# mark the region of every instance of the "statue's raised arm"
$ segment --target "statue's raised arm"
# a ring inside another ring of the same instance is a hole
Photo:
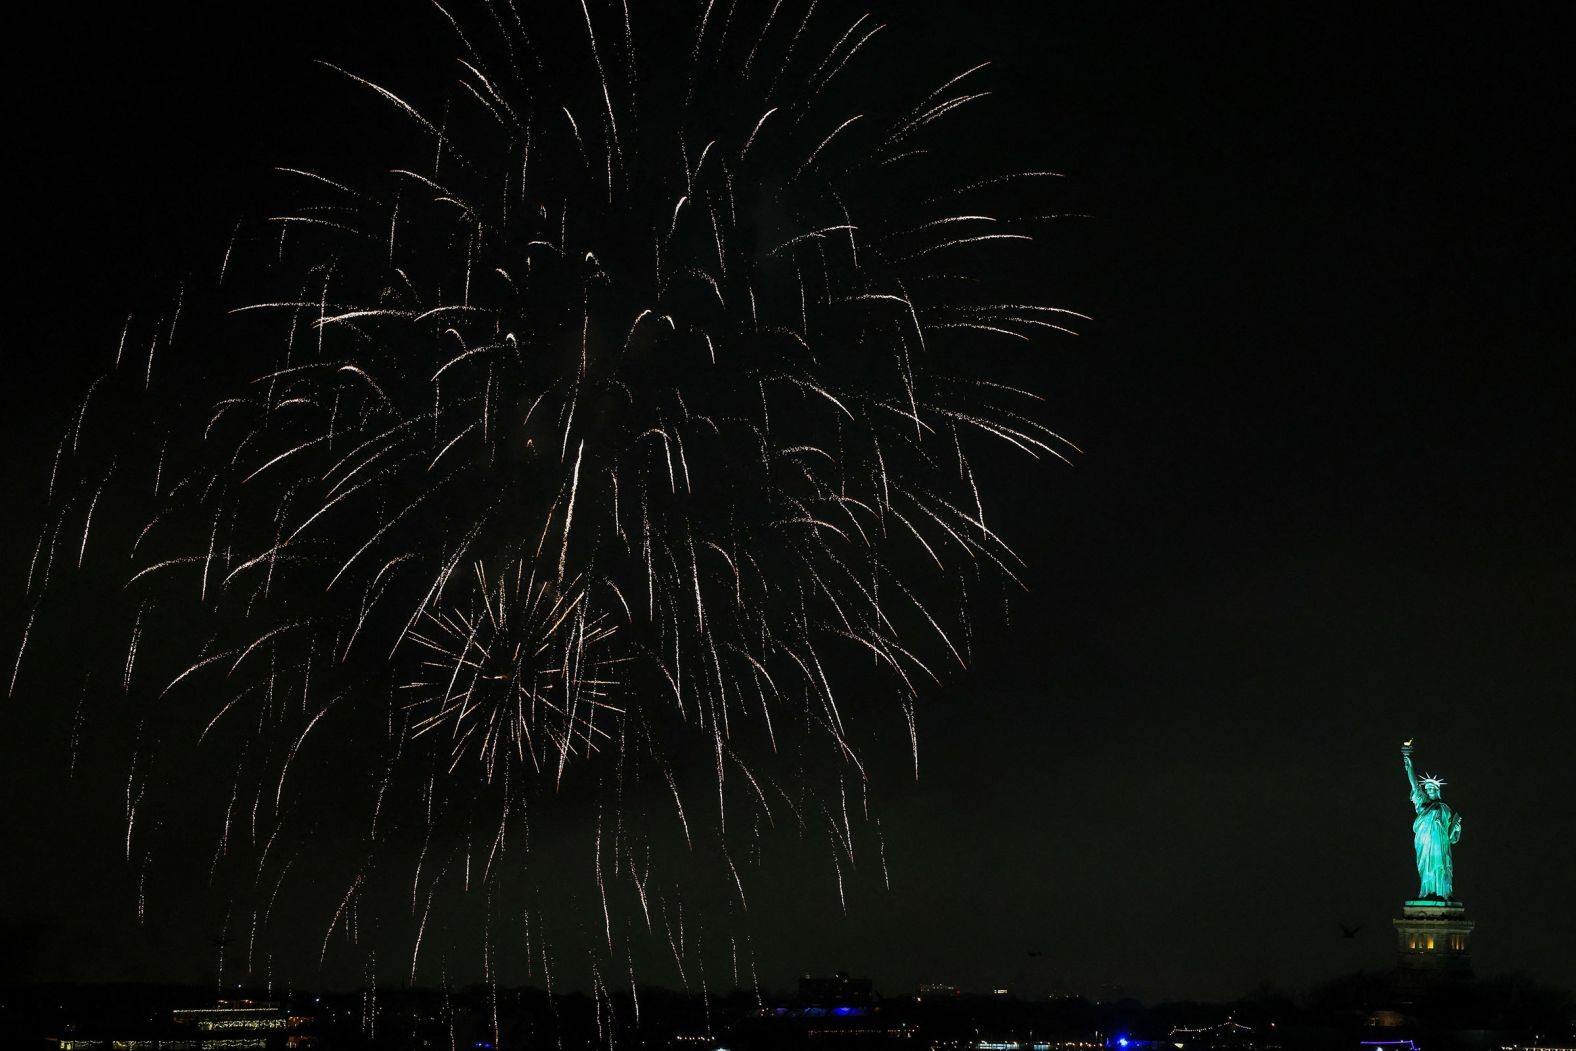
[[[1424,802],[1422,790],[1415,772],[1412,757],[1413,749],[1412,740],[1406,740],[1402,745],[1403,766],[1407,777],[1410,798],[1415,808],[1421,808]]]

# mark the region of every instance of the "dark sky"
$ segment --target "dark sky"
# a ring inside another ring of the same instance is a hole
[[[1078,464],[998,487],[994,509],[1031,563],[1031,593],[981,643],[972,667],[921,709],[921,781],[883,790],[891,893],[864,887],[842,916],[829,889],[787,893],[754,934],[764,982],[781,987],[800,969],[865,972],[890,992],[920,981],[1128,989],[1145,996],[1232,996],[1265,980],[1296,987],[1390,959],[1389,920],[1415,884],[1397,742],[1410,735],[1465,817],[1457,887],[1477,920],[1476,967],[1576,985],[1576,832],[1576,497],[1568,275],[1555,272],[1570,214],[1570,89],[1561,34],[1534,19],[1262,6],[1239,16],[1197,6],[947,3],[872,5],[906,29],[912,62],[938,71],[993,58],[988,148],[1069,174],[1065,200],[1096,217],[1069,232],[1045,278],[1047,297],[1098,317],[1081,343],[1057,345],[1040,365],[1051,422],[1087,451]],[[350,5],[252,5],[215,21],[211,5],[154,5],[95,14],[63,5],[11,40],[10,303],[4,400],[6,519],[0,594],[19,596],[55,438],[148,280],[212,255],[263,172],[334,129],[315,106],[326,84],[310,60],[376,54],[402,31]],[[34,688],[0,706],[0,825],[9,858],[0,877],[1,966],[29,978],[204,975],[207,931],[139,949],[111,821],[84,816],[119,805],[113,782],[67,784],[60,774],[74,698]],[[27,607],[0,603],[7,673]]]

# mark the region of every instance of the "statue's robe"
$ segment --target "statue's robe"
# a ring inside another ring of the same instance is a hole
[[[1441,799],[1430,799],[1418,790],[1412,798],[1417,815],[1414,821],[1414,847],[1420,880],[1419,898],[1435,897],[1450,900],[1453,888],[1453,864],[1451,854],[1451,845],[1459,835],[1459,820],[1450,806]]]

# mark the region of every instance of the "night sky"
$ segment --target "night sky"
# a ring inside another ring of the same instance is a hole
[[[1398,742],[1415,736],[1420,769],[1442,774],[1464,818],[1456,885],[1476,921],[1475,968],[1576,986],[1576,714],[1576,452],[1567,278],[1553,264],[1568,252],[1570,92],[1562,34],[1536,21],[1405,11],[1335,15],[1271,6],[1244,15],[1133,4],[946,3],[869,3],[897,31],[873,60],[934,82],[987,58],[993,98],[969,133],[971,147],[1067,173],[1054,207],[1093,216],[1055,229],[1042,298],[1097,317],[1086,336],[1031,351],[1024,370],[1048,397],[1046,419],[1086,451],[1074,467],[1000,468],[986,507],[1030,563],[1030,594],[984,620],[971,668],[925,698],[919,714],[921,780],[885,779],[880,806],[893,889],[864,880],[841,912],[824,855],[787,850],[752,922],[761,981],[782,988],[801,970],[867,973],[888,993],[925,981],[1171,997],[1235,997],[1264,981],[1295,988],[1391,961],[1390,919],[1416,887]],[[94,13],[64,5],[11,39],[10,302],[3,404],[5,516],[0,595],[20,596],[58,433],[114,345],[124,314],[160,280],[213,259],[270,167],[322,155],[346,90],[312,61],[383,62],[426,16],[415,4],[258,4],[213,21],[206,6],[156,5]],[[118,841],[123,770],[63,776],[76,685],[28,682],[0,706],[0,979],[199,979],[214,973],[207,921],[140,933]],[[28,606],[0,601],[7,677]],[[309,960],[290,971],[302,987],[319,980]]]

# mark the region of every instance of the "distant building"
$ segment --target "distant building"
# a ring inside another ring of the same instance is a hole
[[[238,1051],[279,1051],[313,1046],[312,1038],[301,1031],[313,1021],[309,1018],[291,1015],[280,1005],[249,1000],[219,1001],[214,1007],[179,1009],[172,1012],[168,1023],[141,1027],[138,1031],[87,1032],[58,1038],[56,1043],[60,1051],[209,1051],[222,1048]]]
[[[215,1007],[182,1009],[172,1012],[172,1022],[179,1029],[196,1035],[196,1048],[237,1048],[266,1049],[306,1046],[298,1032],[305,1019],[291,1017],[284,1008],[277,1004],[246,1000],[218,1001]]]

